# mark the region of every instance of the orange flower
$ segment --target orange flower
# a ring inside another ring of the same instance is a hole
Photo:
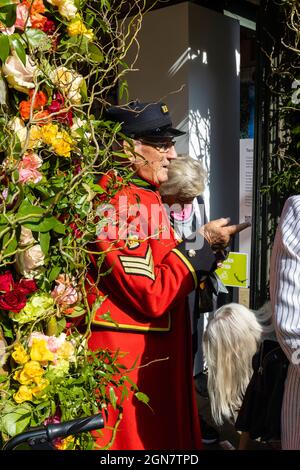
[[[30,115],[31,101],[21,101],[20,104],[19,108],[20,114],[23,120],[25,120],[29,119]]]
[[[32,14],[39,13],[44,13],[45,11],[45,7],[42,0],[23,0],[23,2],[21,2],[30,8],[30,17]]]
[[[47,22],[47,18],[44,16],[38,13],[35,13],[30,15],[32,26],[34,28],[43,30],[44,27],[46,22]]]
[[[35,96],[34,109],[39,109],[44,106],[47,103],[48,99],[46,95],[43,91],[38,91]],[[30,90],[29,95],[31,99],[34,93],[34,90]]]
[[[26,101],[21,101],[20,104],[19,108],[20,114],[23,120],[28,120],[30,116],[30,111],[32,103],[32,97],[34,93],[34,90],[30,90],[29,97],[30,95],[30,100]],[[43,91],[40,91],[36,93],[33,107],[33,110],[40,110],[47,103],[48,99],[46,95]],[[49,115],[49,113],[46,114]]]

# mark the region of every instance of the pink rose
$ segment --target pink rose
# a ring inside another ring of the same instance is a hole
[[[42,174],[37,170],[43,163],[41,158],[37,154],[30,152],[24,155],[18,166],[19,176],[19,182],[23,183],[32,182],[36,184],[42,179]]]
[[[30,27],[31,25],[29,11],[28,7],[24,4],[18,4],[16,10],[16,21],[14,25],[14,27],[23,31],[26,25],[26,27]]]
[[[61,274],[56,280],[57,285],[51,293],[52,298],[54,298],[57,304],[63,306],[68,306],[73,305],[77,302],[79,298],[78,293],[74,285],[74,281],[71,281],[67,275]]]

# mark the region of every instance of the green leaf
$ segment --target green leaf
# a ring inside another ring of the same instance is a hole
[[[16,52],[19,58],[24,65],[26,65],[26,53],[23,45],[18,34],[15,34],[11,36],[10,35],[9,39],[12,47]]]
[[[2,427],[4,431],[10,436],[14,436],[23,432],[28,426],[31,420],[32,411],[30,405],[26,403],[15,405],[8,403],[2,412]]]
[[[35,232],[48,232],[51,230],[53,230],[58,233],[63,234],[65,233],[65,226],[54,217],[52,216],[48,216],[36,221],[24,221],[23,226]]]
[[[84,313],[85,315],[85,309],[83,307],[79,306],[75,306],[73,309],[72,313],[68,314],[65,314],[65,317],[71,318],[75,318],[83,315]]]
[[[141,392],[136,392],[135,395],[138,400],[146,404],[148,404],[150,400],[148,396],[145,394]]]
[[[24,200],[20,206],[17,215],[18,217],[22,217],[26,216],[30,214],[35,215],[41,215],[46,211],[40,207],[34,206],[27,200]],[[35,218],[36,220],[40,220],[39,218]]]
[[[82,84],[80,89],[81,95],[82,97],[84,102],[88,101],[88,97],[86,81],[84,80],[83,79]]]
[[[44,255],[47,255],[49,250],[50,240],[50,236],[49,232],[44,232],[46,233],[41,232],[39,235],[39,240],[42,251]]]
[[[121,101],[123,97],[125,94],[125,100],[127,103],[129,99],[129,95],[128,82],[125,80],[123,80],[119,88],[119,98]]]
[[[0,0],[0,7],[1,9],[6,6],[13,5],[14,5],[14,2],[11,0]]]
[[[15,251],[18,245],[18,243],[16,239],[12,239],[6,247],[4,251],[4,256],[9,255]],[[4,237],[3,238],[3,246],[7,243],[11,236],[11,233],[6,233]]]
[[[49,50],[51,46],[51,42],[47,34],[40,30],[38,29],[30,28],[25,31],[26,32],[22,35],[27,41],[29,45],[33,48],[39,48],[39,50],[43,50],[44,51]]]
[[[50,272],[48,276],[49,282],[51,282],[55,280],[58,276],[61,270],[61,267],[59,266],[53,266],[50,271]]]
[[[0,37],[0,57],[3,63],[4,62],[5,62],[10,53],[9,40],[7,35],[3,34],[1,34]]]
[[[57,322],[57,335],[59,335],[65,330],[66,324],[66,320],[64,317],[60,319]]]
[[[14,25],[16,21],[16,4],[8,4],[8,5],[1,7],[0,14],[0,20],[6,27],[10,27]]]
[[[100,185],[92,183],[89,183],[89,185],[90,189],[96,193],[100,193],[101,194],[105,192],[105,191]]]
[[[92,43],[89,43],[88,48],[89,55],[91,60],[96,63],[100,63],[104,60],[102,52],[99,47]]]
[[[110,401],[114,409],[116,409],[117,397],[116,395],[113,387],[110,387],[109,389],[109,393]]]

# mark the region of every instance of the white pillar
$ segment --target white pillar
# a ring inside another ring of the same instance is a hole
[[[209,173],[209,182],[205,196],[206,206],[209,218],[213,219],[223,216],[230,216],[233,222],[238,222],[239,188],[239,119],[240,109],[239,86],[239,25],[238,21],[211,10],[185,1],[180,4],[163,8],[147,13],[144,18],[138,39],[140,46],[139,56],[135,67],[140,70],[127,74],[130,100],[138,99],[142,101],[163,101],[167,103],[173,119],[173,124],[189,133],[179,139],[176,147],[178,152],[189,153],[192,157],[200,159]],[[136,51],[131,51],[132,58]]]

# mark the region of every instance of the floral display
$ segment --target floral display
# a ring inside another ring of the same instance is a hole
[[[106,194],[97,182],[101,174],[111,170],[118,171],[120,164],[113,160],[110,143],[120,128],[101,118],[102,112],[119,84],[121,93],[126,92],[126,82],[121,80],[128,67],[124,61],[128,47],[133,43],[141,22],[141,5],[136,1],[124,12],[124,0],[113,5],[107,0],[0,0],[0,282],[0,430],[2,443],[31,427],[106,412],[108,404],[122,411],[122,401],[131,392],[144,402],[146,398],[128,378],[119,351],[89,351],[87,345],[93,311],[104,300],[99,297],[92,308],[87,302],[86,283],[93,243],[97,235],[97,223],[106,223],[97,216],[97,199],[108,201],[113,194]],[[56,441],[58,449],[92,449],[95,443],[91,433],[83,433]],[[104,258],[102,254],[98,259],[99,270]],[[126,19],[129,25],[123,30],[122,24]],[[115,21],[122,11],[122,22]]]

